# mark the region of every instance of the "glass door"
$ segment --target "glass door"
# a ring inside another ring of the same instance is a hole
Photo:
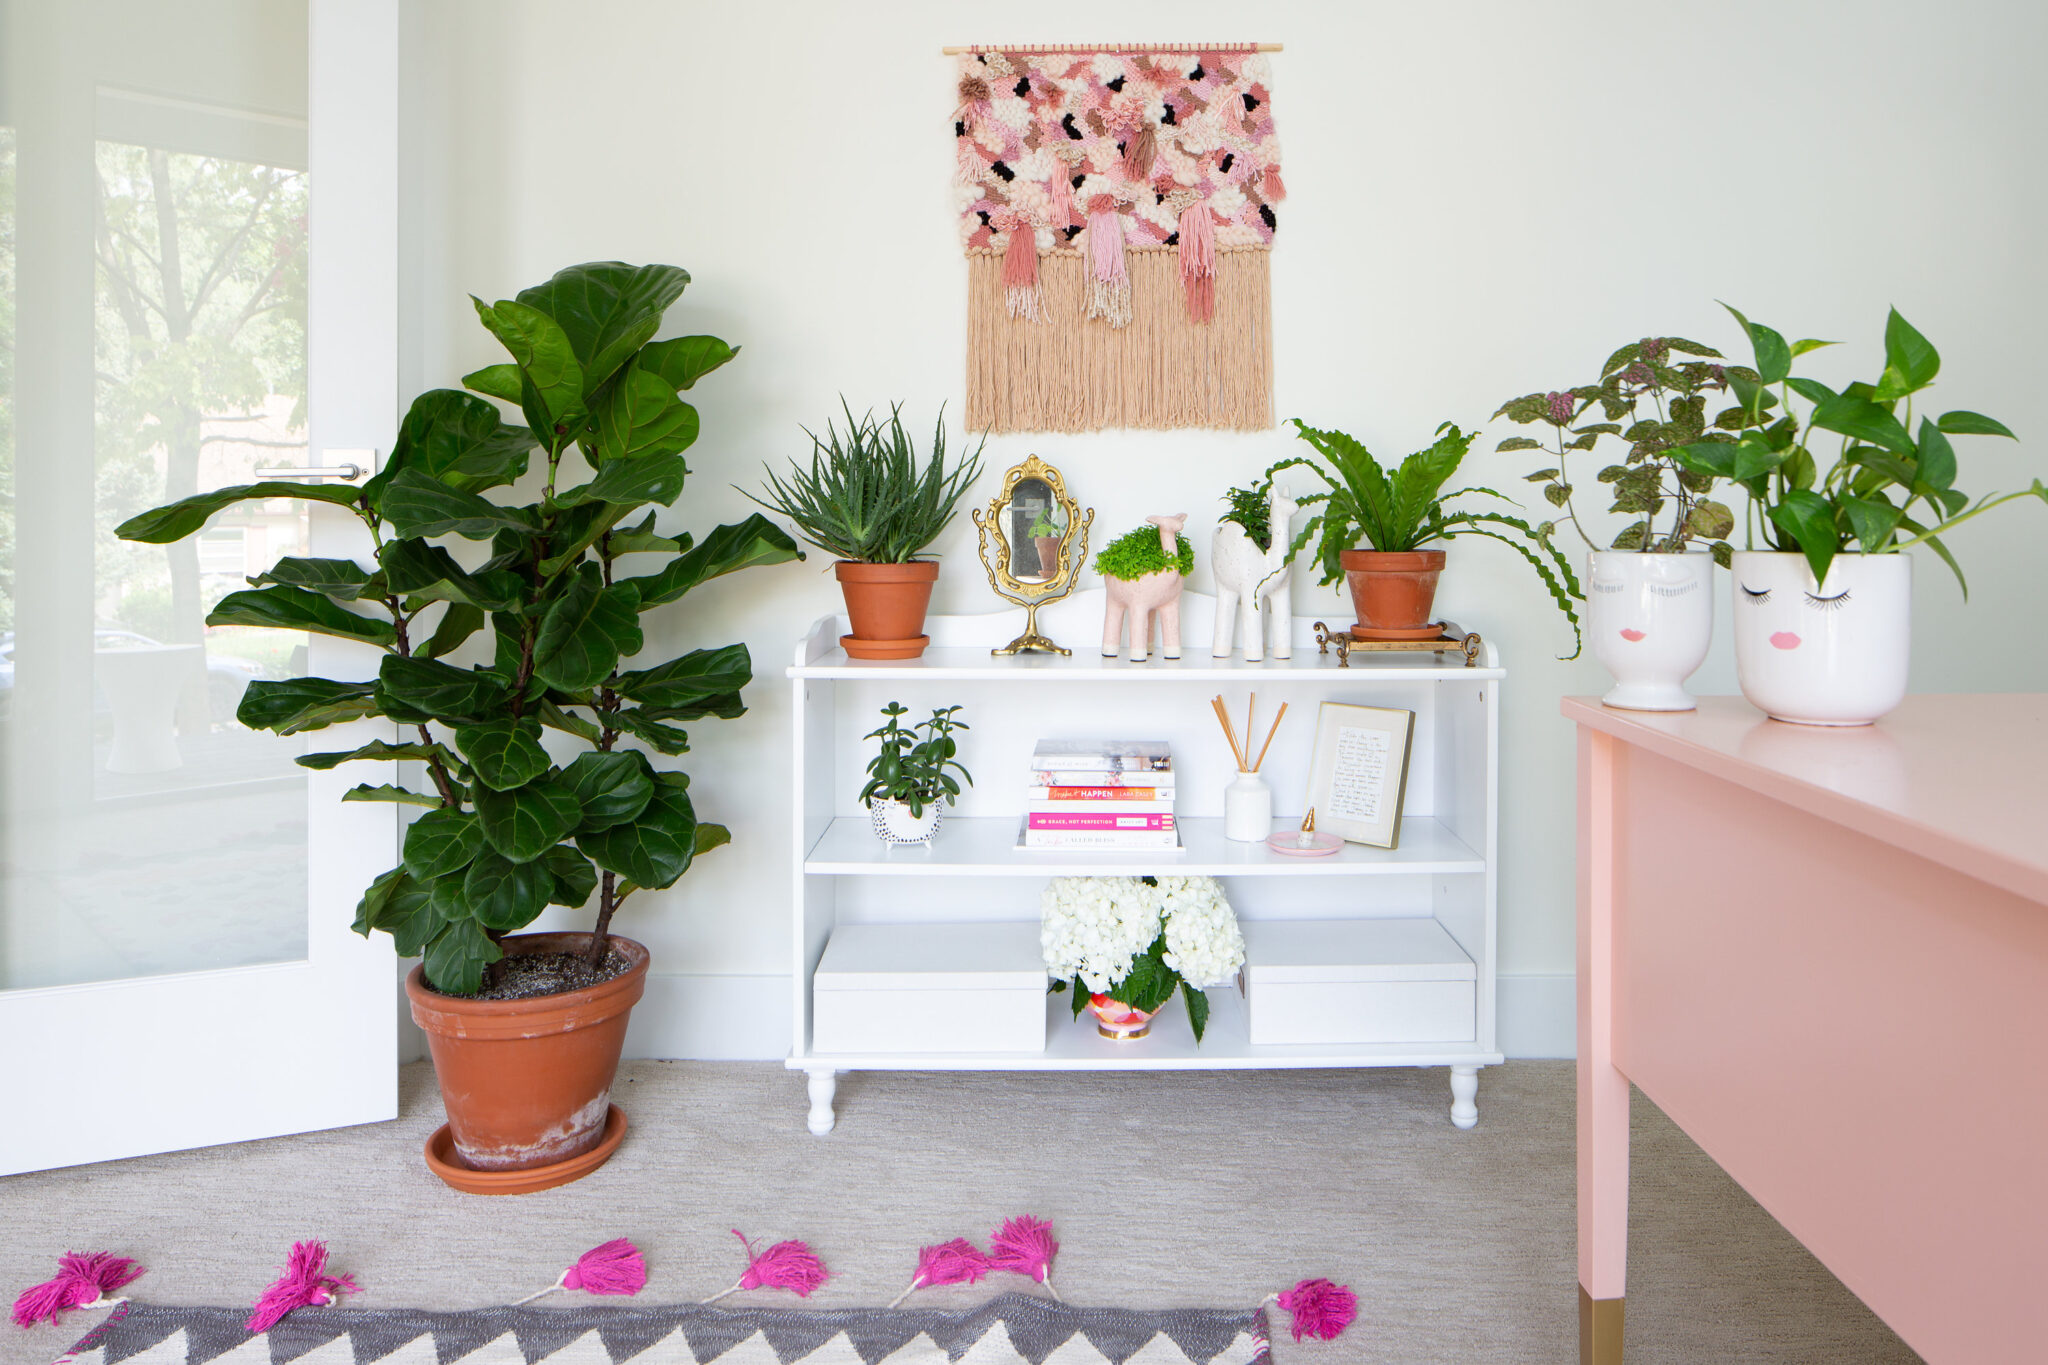
[[[165,547],[121,542],[112,528],[141,509],[271,472],[370,462],[395,424],[396,0],[65,0],[0,0],[0,1064],[16,1093],[44,1098],[0,1117],[0,1173],[380,1119],[395,1112],[395,976],[389,947],[348,933],[354,890],[394,860],[393,812],[338,803],[341,779],[296,765],[307,744],[240,726],[235,707],[252,679],[371,676],[378,656],[334,639],[205,624],[210,605],[283,555],[360,555],[354,518],[302,499],[235,504],[196,536]]]

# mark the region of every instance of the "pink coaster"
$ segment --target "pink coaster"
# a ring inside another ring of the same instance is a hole
[[[1337,836],[1319,831],[1310,834],[1314,846],[1307,848],[1299,847],[1299,832],[1278,832],[1269,836],[1266,842],[1269,849],[1281,855],[1303,857],[1319,857],[1333,854],[1342,848],[1344,841]]]

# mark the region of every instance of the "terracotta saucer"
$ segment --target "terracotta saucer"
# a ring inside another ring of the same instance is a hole
[[[457,1164],[450,1128],[445,1123],[431,1135],[424,1147],[425,1162],[433,1173],[454,1189],[471,1194],[502,1195],[530,1193],[570,1183],[598,1169],[613,1155],[625,1137],[628,1126],[627,1116],[616,1104],[609,1106],[602,1137],[597,1146],[572,1158],[549,1165],[518,1170],[494,1171],[476,1170]]]
[[[1349,632],[1353,639],[1367,641],[1422,641],[1438,639],[1444,635],[1443,623],[1439,622],[1420,627],[1403,629],[1371,628],[1354,625]]]
[[[857,640],[849,634],[840,636],[840,644],[851,659],[900,659],[920,657],[929,644],[929,635],[924,635],[897,640]]]

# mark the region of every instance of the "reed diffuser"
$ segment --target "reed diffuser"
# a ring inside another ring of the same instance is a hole
[[[1256,711],[1256,692],[1250,694],[1242,742],[1220,694],[1211,701],[1236,763],[1236,776],[1226,788],[1224,806],[1225,832],[1227,839],[1244,842],[1264,842],[1272,832],[1272,792],[1259,771],[1288,705],[1283,701],[1255,757],[1252,753]]]

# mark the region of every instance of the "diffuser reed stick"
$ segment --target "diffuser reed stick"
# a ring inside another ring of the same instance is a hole
[[[1212,709],[1217,717],[1240,771],[1248,771],[1245,754],[1240,747],[1229,715],[1222,698],[1219,694],[1212,699]]]
[[[1287,703],[1283,701],[1275,718],[1265,741],[1253,766],[1253,771],[1257,771],[1262,767],[1264,758],[1270,747],[1279,725],[1284,718],[1287,707]]]

